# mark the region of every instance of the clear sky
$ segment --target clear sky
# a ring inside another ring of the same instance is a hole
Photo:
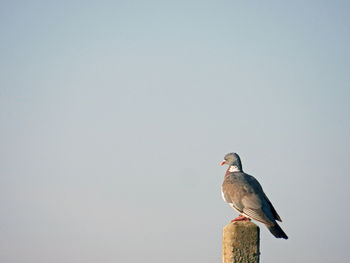
[[[261,224],[261,262],[347,262],[350,230],[347,221],[349,217],[350,95],[350,1],[238,1],[234,0],[210,1],[37,1],[4,1],[0,2],[0,206],[0,261],[8,263],[56,263],[139,262],[162,263],[194,262],[209,263],[221,261],[221,230],[236,214],[221,198],[221,185],[225,171],[219,164],[226,153],[234,151],[240,154],[245,171],[258,179],[283,220],[282,226],[290,240],[275,239]]]

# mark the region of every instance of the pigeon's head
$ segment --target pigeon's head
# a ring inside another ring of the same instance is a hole
[[[240,170],[242,170],[242,166],[240,158],[238,154],[236,153],[230,153],[226,154],[223,161],[222,161],[220,165],[222,166],[222,165],[226,164],[230,166],[235,166]]]

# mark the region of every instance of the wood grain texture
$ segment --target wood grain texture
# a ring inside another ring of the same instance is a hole
[[[238,222],[232,222],[223,228],[222,263],[258,263],[259,259],[260,251],[259,252],[260,232],[259,227],[253,223],[249,221],[242,221]]]

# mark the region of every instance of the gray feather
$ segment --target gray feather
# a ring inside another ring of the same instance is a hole
[[[252,218],[265,223],[269,224],[275,220],[280,219],[278,215],[273,207],[271,203],[266,196],[261,186],[257,180],[253,177],[249,175],[242,172],[234,172],[236,173],[231,173],[226,176],[222,186],[222,189],[224,198],[228,203],[232,203],[237,209],[244,212],[244,209],[250,212]]]

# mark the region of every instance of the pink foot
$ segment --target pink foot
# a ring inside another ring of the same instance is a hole
[[[237,218],[234,219],[230,222],[245,221],[251,221],[251,219],[242,215],[241,213]]]

